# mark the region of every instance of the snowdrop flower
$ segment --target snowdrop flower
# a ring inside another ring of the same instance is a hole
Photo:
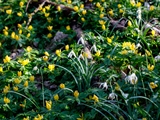
[[[104,83],[100,83],[99,89],[100,88],[107,90],[108,88],[107,82],[102,82]]]
[[[77,44],[81,44],[85,45],[85,41],[84,40],[83,37],[79,38],[78,42],[77,43]]]
[[[79,60],[82,59],[84,60],[84,57],[81,53],[78,58]]]
[[[68,54],[69,59],[70,58],[72,58],[72,56],[76,57],[76,55],[73,50]]]
[[[92,51],[93,48],[94,52],[97,52],[97,48],[95,44],[91,47],[90,51]]]
[[[117,99],[118,96],[114,93],[113,92],[109,94],[108,99],[114,100],[112,99]]]
[[[130,95],[126,93],[124,93],[120,88],[120,91],[122,95],[125,99]]]
[[[137,44],[136,45],[136,49],[140,48],[141,50],[142,47],[140,43],[139,43]]]
[[[138,8],[137,13],[137,19],[139,19],[139,21],[140,21],[142,17],[141,14],[141,8]]]
[[[37,66],[36,65],[33,69],[33,71],[38,71],[36,72],[38,75],[39,71],[39,70]]]
[[[149,11],[150,7],[150,6],[148,2],[145,2],[144,5]]]
[[[155,61],[157,61],[155,62],[160,61],[160,55],[156,55],[158,56],[155,56]]]
[[[136,84],[138,80],[138,79],[135,73],[131,73],[133,74],[127,76],[125,79],[126,82],[130,82],[130,84]]]

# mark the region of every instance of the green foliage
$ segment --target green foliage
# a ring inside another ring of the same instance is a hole
[[[88,6],[81,0],[57,0],[50,3],[39,3],[34,0],[30,2],[26,0],[0,0],[0,82],[1,80],[0,89],[0,119],[6,120],[10,120],[14,119],[19,120],[54,120],[63,120],[67,119],[72,120],[94,120],[99,119],[106,120],[122,120],[126,119],[137,120],[135,119],[149,120],[160,119],[160,53],[159,49],[160,45],[160,38],[157,32],[154,28],[158,23],[146,28],[146,24],[153,18],[157,18],[160,22],[160,5],[158,0],[153,0],[150,7],[145,6],[145,0],[119,0],[121,1],[114,0],[110,1],[102,0],[89,0]],[[77,32],[75,26],[83,30],[83,34],[77,41]],[[68,37],[55,39],[59,31]],[[123,20],[124,19],[123,28],[117,30],[117,24]],[[113,21],[118,22],[112,26]],[[88,8],[91,4],[92,8]],[[67,10],[63,10],[64,6]]]

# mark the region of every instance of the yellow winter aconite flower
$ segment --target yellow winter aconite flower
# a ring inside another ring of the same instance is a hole
[[[3,67],[0,66],[0,72],[3,72]]]
[[[21,1],[19,4],[20,7],[23,7],[24,3],[24,2]]]
[[[23,118],[23,120],[30,120],[28,115],[27,117]]]
[[[105,25],[102,25],[102,30],[105,30],[106,29]]]
[[[49,17],[50,13],[46,13],[44,14],[46,18]]]
[[[9,92],[8,91],[10,90],[10,85],[7,85],[9,86],[5,86],[3,89],[3,93],[5,94]]]
[[[47,28],[50,32],[52,30],[53,26],[48,26]]]
[[[150,11],[153,11],[154,10],[154,6],[152,4],[150,7]]]
[[[115,15],[114,14],[112,9],[107,13],[111,16]]]
[[[88,56],[89,56],[87,52],[83,52],[83,57],[88,58]]]
[[[135,6],[135,0],[130,0],[130,4],[133,6]]]
[[[108,37],[107,36],[107,41],[109,44],[112,43],[112,39]]]
[[[30,59],[25,59],[27,60],[24,60],[20,63],[24,66],[27,65],[30,61],[28,60]]]
[[[103,20],[99,20],[99,24],[104,25],[106,22]]]
[[[26,48],[27,52],[31,52],[32,51],[32,47],[29,46]]]
[[[22,34],[22,30],[21,29],[17,32],[20,34]]]
[[[104,16],[104,14],[100,14],[100,16],[98,17],[103,18]]]
[[[150,82],[150,86],[153,90],[154,89],[159,86],[153,82]]]
[[[73,8],[75,12],[78,12],[79,9],[78,6],[74,6],[74,8]]]
[[[68,0],[67,3],[70,4],[73,2],[70,0]]]
[[[132,25],[131,21],[127,21],[129,22],[127,23],[130,28]]]
[[[6,97],[4,97],[4,103],[6,104],[10,103],[10,99]]]
[[[24,83],[24,87],[28,87],[28,81],[25,81]]]
[[[150,52],[147,50],[145,50],[145,54],[148,56],[151,56],[151,52]]]
[[[147,67],[149,71],[153,71],[154,67],[154,65],[147,64],[149,65]]]
[[[18,40],[21,38],[17,35],[15,35],[15,40],[19,41]]]
[[[11,13],[12,15],[12,9],[8,9],[10,10],[6,10],[6,13],[10,15]]]
[[[80,7],[80,9],[83,9],[84,8],[84,4],[81,4]]]
[[[64,89],[65,88],[65,84],[61,83],[60,86],[61,89]]]
[[[93,95],[92,100],[96,101],[94,102],[99,102],[99,98],[95,95]]]
[[[82,13],[84,15],[88,12],[85,10],[83,10]]]
[[[122,55],[125,55],[129,52],[127,50],[123,50],[120,52]]]
[[[50,10],[51,5],[49,5],[44,7],[48,10]]]
[[[39,113],[37,117],[33,117],[35,118],[32,120],[42,120],[43,119],[43,115],[39,115]]]
[[[142,120],[147,120],[147,118],[142,118]]]
[[[49,64],[48,67],[49,70],[52,71],[55,69],[55,65],[53,64]]]
[[[141,7],[141,2],[138,2],[136,5],[136,7]]]
[[[6,36],[8,36],[8,31],[3,31],[3,34]]]
[[[77,91],[73,91],[75,92],[73,93],[75,98],[78,98],[79,94],[80,93],[76,90]]]
[[[22,28],[22,25],[21,24],[17,24],[18,29],[19,28]]]
[[[14,39],[15,39],[16,34],[14,33],[16,32],[12,32],[11,34],[11,38]]]
[[[52,34],[50,32],[47,36],[48,38],[52,38]]]
[[[65,50],[69,51],[67,50],[69,50],[69,45],[65,45]]]
[[[28,28],[28,30],[32,30],[33,29],[32,25],[29,25]]]
[[[59,6],[57,6],[57,10],[60,11],[61,11],[61,7]]]
[[[35,77],[33,75],[29,77],[29,80],[33,82],[35,79]]]
[[[52,106],[52,101],[51,100],[49,101],[45,101],[46,103],[46,108],[49,110],[51,110]]]
[[[60,57],[61,55],[61,50],[57,50],[56,49],[55,54]]]
[[[97,2],[96,5],[96,7],[100,8],[101,6],[99,2]]]
[[[119,9],[119,13],[123,13],[124,12],[123,9]]]
[[[83,23],[85,20],[85,18],[82,17],[81,20]]]
[[[118,4],[118,8],[121,8],[123,6],[120,4]]]
[[[18,87],[16,86],[14,87],[13,88],[14,91],[18,91]]]
[[[49,57],[49,53],[46,51],[45,50],[44,54]]]
[[[120,91],[120,87],[118,83],[116,81],[115,86],[115,90]]]
[[[3,60],[4,63],[6,63],[10,62],[11,59],[7,54]]]
[[[57,94],[53,96],[54,100],[57,101],[59,100],[59,98],[58,94]]]
[[[28,33],[27,36],[28,39],[30,37],[30,33]]]
[[[66,30],[70,31],[69,30],[71,29],[69,25],[67,27],[66,25]]]
[[[22,12],[18,12],[17,15],[17,16],[21,17],[22,16]]]
[[[46,61],[48,61],[48,56],[43,56],[43,60]]]
[[[14,82],[16,84],[18,84],[22,81],[20,79],[16,78],[15,77]]]
[[[152,30],[151,33],[152,36],[155,36],[155,32],[156,34],[155,30]]]
[[[99,49],[95,54],[96,57],[98,57],[102,54],[101,53]]]

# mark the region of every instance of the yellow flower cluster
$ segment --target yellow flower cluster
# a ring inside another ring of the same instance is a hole
[[[52,106],[52,101],[50,99],[49,101],[45,101],[46,103],[46,109],[51,110]]]
[[[55,69],[55,65],[53,64],[49,64],[48,67],[49,70],[52,71]]]
[[[73,91],[75,92],[73,93],[75,98],[78,98],[79,94],[80,93],[76,90],[77,91]]]
[[[5,94],[9,92],[8,91],[10,90],[10,85],[7,85],[9,86],[5,86],[3,89],[3,93]]]
[[[65,88],[65,84],[61,83],[60,86],[61,89],[64,89]]]
[[[128,49],[133,51],[137,50],[136,49],[135,43],[127,42],[123,42],[122,47],[122,49]]]
[[[92,100],[96,101],[95,102],[95,103],[98,102],[99,102],[99,98],[95,95],[93,95]]]
[[[11,59],[7,54],[3,60],[4,63],[6,63],[10,62]]]
[[[10,103],[10,99],[6,97],[4,97],[4,103],[6,104]]]
[[[159,86],[153,82],[150,82],[150,86],[153,90],[154,89]]]
[[[57,94],[53,96],[54,100],[57,101],[59,100],[59,95]]]
[[[43,119],[43,115],[39,115],[39,113],[36,118],[35,116],[33,120],[42,120]]]
[[[153,71],[154,67],[154,65],[147,64],[149,65],[147,67],[149,71]]]

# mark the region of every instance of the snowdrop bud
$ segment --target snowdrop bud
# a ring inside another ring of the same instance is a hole
[[[76,57],[76,55],[74,51],[72,50],[68,55],[69,58],[72,58],[72,56]]]
[[[134,84],[133,85],[137,83],[138,79],[135,73],[130,74],[132,75],[128,75],[125,79],[126,82],[130,82],[130,84]]]
[[[108,88],[107,82],[103,82],[105,83],[100,83],[99,89],[100,88],[107,90]]]
[[[156,63],[158,61],[160,61],[160,55],[156,56],[155,55],[155,59]]]
[[[114,100],[112,99],[117,99],[117,95],[116,94],[112,92],[112,93],[109,94],[108,99]]]
[[[81,44],[85,45],[85,42],[82,36],[81,39],[80,37],[77,43],[79,44]]]

